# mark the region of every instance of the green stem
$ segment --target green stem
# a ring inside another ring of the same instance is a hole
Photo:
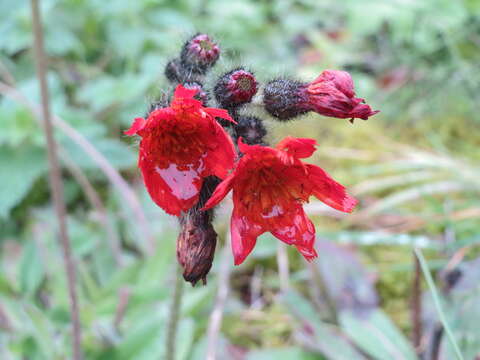
[[[180,266],[176,263],[176,269],[175,284],[172,302],[171,304],[167,326],[166,349],[166,360],[175,360],[175,352],[176,338],[179,318],[180,316],[180,310],[183,291],[183,285],[182,270]]]

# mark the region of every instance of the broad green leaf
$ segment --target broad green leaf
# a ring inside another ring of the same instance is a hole
[[[103,138],[98,139],[90,139],[99,152],[101,152],[114,167],[121,169],[129,168],[135,165],[136,161],[136,157],[132,149],[120,141],[118,140]],[[69,157],[71,159],[80,167],[88,169],[97,169],[97,164],[76,145],[69,140],[64,139],[62,145]]]
[[[350,311],[341,311],[340,318],[341,327],[349,337],[353,340],[356,345],[369,355],[378,360],[389,359],[402,359],[415,360],[417,357],[414,350],[406,338],[395,326],[382,310],[379,309],[358,315]]]
[[[295,337],[297,342],[310,350],[325,355],[328,359],[335,360],[362,360],[364,358],[347,340],[336,327],[326,323],[321,320],[316,309],[303,297],[295,291],[289,290],[282,298],[287,307],[297,321],[300,325]],[[306,326],[312,331],[304,331],[304,326]]]
[[[0,181],[0,217],[7,217],[11,209],[20,202],[30,189],[36,179],[47,169],[46,160],[42,149],[30,147],[21,147],[17,149],[13,149],[5,146],[0,146]]]

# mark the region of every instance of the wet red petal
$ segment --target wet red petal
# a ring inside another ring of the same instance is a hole
[[[144,128],[147,122],[144,118],[135,118],[135,119],[130,128],[124,132],[125,135],[132,136],[136,134]]]
[[[227,177],[218,185],[208,201],[207,202],[202,210],[206,210],[211,208],[217,205],[228,193],[232,188],[235,178],[234,174],[232,174]]]
[[[256,243],[257,237],[266,231],[259,225],[251,222],[245,215],[241,213],[238,208],[234,207],[231,219],[231,238],[232,250],[234,258],[234,265],[240,265],[252,251]]]
[[[297,158],[307,158],[311,156],[316,150],[315,146],[317,145],[316,140],[307,138],[296,138],[289,136],[277,144],[276,149],[287,152],[288,154]]]
[[[205,139],[205,142],[212,147],[207,153],[206,159],[206,164],[210,174],[218,177],[222,179],[226,177],[229,169],[233,168],[234,163],[236,156],[236,154],[234,146],[230,136],[225,131],[216,121],[212,121],[212,126],[214,130],[214,134],[210,134],[210,138]]]
[[[218,117],[223,119],[228,120],[236,124],[236,121],[229,115],[227,110],[215,108],[204,108],[203,110],[213,117]]]
[[[306,215],[302,207],[297,205],[297,207],[289,215],[290,224],[281,227],[273,231],[271,231],[273,235],[282,241],[290,245],[294,245],[305,258],[309,261],[318,256],[314,248],[315,238],[315,228],[312,222]]]
[[[344,212],[351,212],[357,203],[357,200],[349,195],[346,191],[345,187],[331,178],[329,174],[319,167],[311,164],[304,164],[308,172],[308,176],[312,187],[311,191],[313,195],[323,202],[331,207]]]
[[[153,201],[169,214],[179,216],[181,212],[189,209],[198,201],[199,193],[203,180],[195,169],[191,168],[183,171],[178,169],[175,164],[171,164],[168,168],[160,168],[157,164],[141,159],[139,165],[141,169],[145,185]]]

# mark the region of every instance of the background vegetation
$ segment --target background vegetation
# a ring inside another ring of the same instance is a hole
[[[65,182],[69,229],[77,265],[84,353],[87,359],[160,359],[164,351],[167,316],[174,282],[176,222],[149,201],[136,168],[136,144],[122,135],[134,117],[144,114],[150,102],[169,89],[162,73],[164,64],[178,52],[184,38],[198,30],[212,34],[220,43],[223,51],[218,73],[244,63],[263,81],[285,73],[310,81],[326,67],[351,71],[359,95],[381,113],[366,122],[359,120],[354,123],[312,115],[284,125],[269,120],[271,143],[275,143],[286,134],[313,137],[321,144],[313,160],[349,187],[362,202],[354,215],[344,217],[314,201],[306,207],[317,225],[319,259],[308,267],[293,249],[280,247],[273,238],[264,235],[244,265],[234,268],[231,253],[219,246],[207,287],[185,288],[177,341],[177,359],[205,359],[210,315],[214,308],[224,313],[216,350],[218,359],[418,359],[451,359],[455,357],[413,252],[414,247],[421,249],[433,274],[446,319],[465,360],[480,357],[479,219],[480,215],[480,118],[478,110],[480,87],[480,1],[474,0],[343,0],[241,0],[138,0],[134,1],[68,0],[42,0],[41,4],[50,63],[48,77]],[[29,1],[4,0],[0,1],[0,359],[65,359],[71,356],[68,298],[62,258],[55,234],[55,220],[49,195],[44,137],[38,122],[39,92],[34,69]],[[217,215],[217,230],[224,240],[228,204]],[[217,295],[229,290],[225,302]]]

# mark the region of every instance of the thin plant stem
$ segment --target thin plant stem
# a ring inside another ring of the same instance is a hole
[[[176,344],[176,338],[178,325],[180,314],[181,303],[183,291],[183,286],[182,269],[176,262],[175,283],[174,291],[170,309],[169,314],[167,326],[166,349],[166,353],[165,360],[175,360]]]
[[[226,241],[221,254],[221,262],[218,273],[218,288],[214,306],[210,316],[207,334],[207,345],[206,360],[217,360],[217,355],[218,339],[221,327],[225,305],[229,291],[229,282],[231,270],[230,259],[231,248],[230,241],[230,228],[227,226],[227,231]]]
[[[425,278],[433,298],[434,304],[437,312],[446,334],[454,351],[455,355],[458,360],[462,360],[464,359],[450,327],[448,323],[440,301],[440,299],[426,261],[423,254],[419,248],[415,248],[414,250],[417,257],[419,261]]]
[[[43,41],[43,32],[41,24],[41,18],[38,0],[31,0],[31,7],[34,37],[34,46],[37,75],[39,81],[42,103],[42,111],[45,135],[47,143],[48,160],[50,168],[49,174],[51,191],[58,224],[60,242],[63,253],[65,268],[66,272],[70,303],[70,309],[73,328],[73,360],[79,360],[82,358],[81,349],[81,332],[79,310],[76,289],[76,271],[74,261],[72,255],[66,221],[66,209],[63,194],[63,185],[54,136],[49,104],[49,95],[46,77],[46,56],[44,52]]]
[[[93,186],[84,172],[67,154],[65,150],[60,146],[58,146],[60,152],[60,156],[66,168],[77,182],[86,196],[88,200],[97,213],[98,219],[101,224],[105,229],[107,236],[108,243],[111,249],[116,266],[122,266],[123,264],[121,253],[121,246],[116,232],[109,220],[107,210],[100,197],[100,196]]]
[[[277,263],[279,275],[280,283],[280,288],[282,292],[287,292],[290,287],[289,282],[290,284],[289,277],[289,264],[287,251],[286,244],[279,242],[277,246]]]

